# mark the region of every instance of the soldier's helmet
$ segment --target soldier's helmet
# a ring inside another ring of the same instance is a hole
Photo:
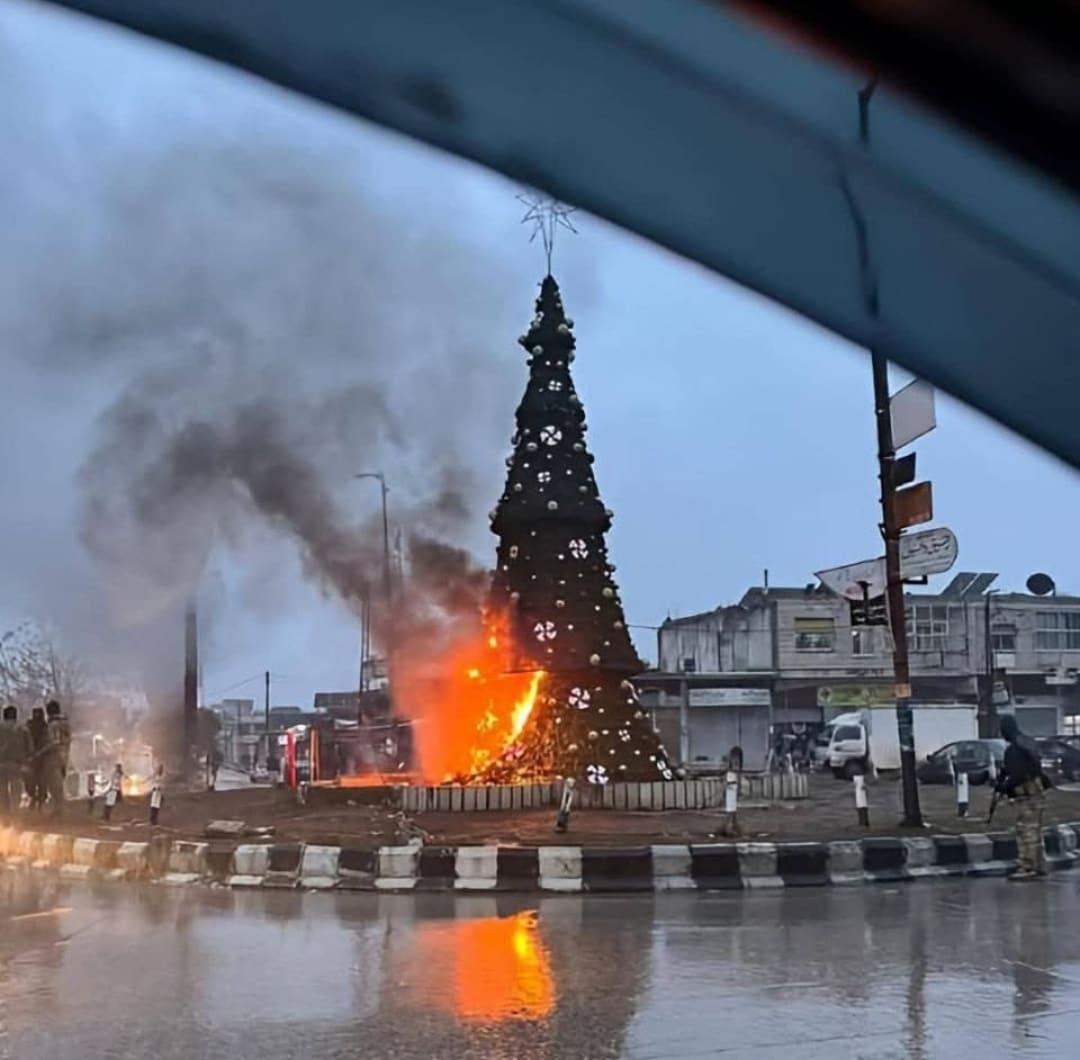
[[[58,701],[54,700],[50,700],[46,705],[46,713],[48,717],[55,717],[60,715],[61,711],[61,707]]]

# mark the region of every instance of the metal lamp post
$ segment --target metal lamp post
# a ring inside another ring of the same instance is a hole
[[[383,567],[384,590],[387,615],[387,631],[384,649],[387,658],[388,670],[391,652],[392,628],[392,610],[393,596],[388,509],[388,488],[384,474],[378,471],[358,473],[353,477],[357,479],[373,479],[379,482],[382,508]],[[361,676],[361,686],[366,683],[363,678],[365,660],[362,656],[366,648],[362,643]],[[366,601],[367,622],[369,629],[371,612],[370,601]],[[361,640],[367,640],[366,636]]]

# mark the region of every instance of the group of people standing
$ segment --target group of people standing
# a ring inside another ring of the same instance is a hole
[[[50,700],[44,708],[35,707],[25,724],[20,722],[18,709],[12,705],[5,706],[0,715],[0,816],[10,817],[21,805],[24,791],[32,808],[40,810],[47,808],[51,815],[58,817],[62,814],[65,798],[64,784],[69,764],[72,729],[57,700]]]

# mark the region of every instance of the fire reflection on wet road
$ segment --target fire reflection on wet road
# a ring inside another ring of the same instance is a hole
[[[926,1058],[978,1052],[982,1058],[1073,1056],[1080,1025],[1079,880],[1062,874],[1044,886],[982,881],[759,894],[642,897],[404,896],[69,886],[11,872],[0,874],[0,1059],[217,1058],[528,1058],[532,1060],[620,1057],[637,1060],[720,1056]]]

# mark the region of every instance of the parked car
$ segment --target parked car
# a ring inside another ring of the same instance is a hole
[[[955,774],[963,772],[968,774],[969,783],[973,785],[985,784],[990,776],[992,759],[998,773],[1002,768],[1006,741],[999,739],[960,740],[948,744],[929,755],[917,768],[918,781],[927,784],[953,784]]]
[[[1080,743],[1074,737],[1036,737],[1036,742],[1041,754],[1043,771],[1053,778],[1069,781],[1080,779]]]

